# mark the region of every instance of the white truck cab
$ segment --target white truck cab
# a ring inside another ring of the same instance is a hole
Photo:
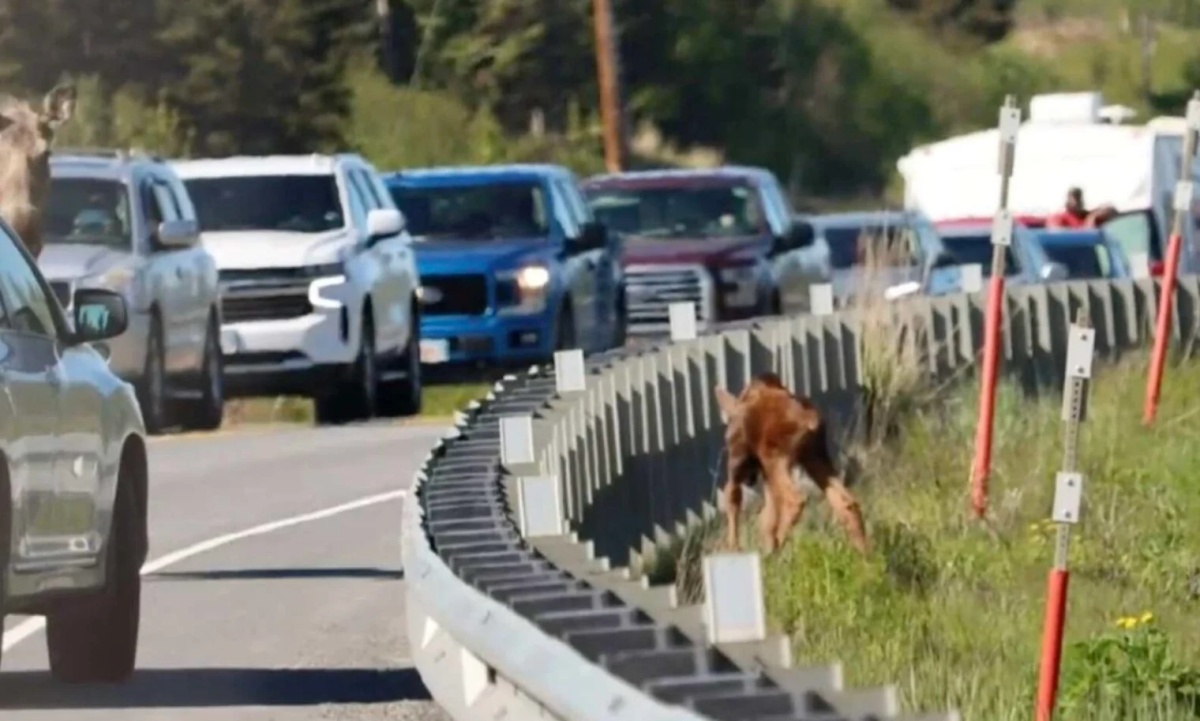
[[[417,290],[419,278],[405,221],[372,165],[356,154],[316,155],[238,157],[174,162],[197,210],[203,244],[216,259],[222,290],[222,346],[228,394],[234,396],[293,394],[314,398],[318,423],[367,419],[378,413],[405,415],[419,412],[421,399]]]

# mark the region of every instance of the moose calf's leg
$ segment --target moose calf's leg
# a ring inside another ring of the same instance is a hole
[[[729,477],[723,490],[724,504],[724,510],[727,520],[727,531],[726,546],[731,550],[738,550],[738,521],[740,513],[743,493],[740,482],[734,477]]]
[[[778,495],[775,489],[768,483],[762,487],[764,503],[758,519],[761,544],[766,553],[771,553],[777,548],[776,537],[776,529],[778,522]]]
[[[835,515],[850,537],[852,545],[863,554],[869,553],[869,546],[859,504],[857,500],[842,483],[840,479],[833,479],[825,488],[824,493]]]
[[[779,516],[776,531],[776,541],[778,545],[783,546],[791,532],[802,516],[807,498],[793,485],[789,484],[781,499],[779,506]]]

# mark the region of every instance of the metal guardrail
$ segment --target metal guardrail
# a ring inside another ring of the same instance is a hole
[[[436,700],[456,719],[695,719],[863,721],[900,717],[894,687],[844,690],[840,665],[794,668],[788,639],[766,634],[757,561],[740,567],[741,578],[725,577],[705,563],[708,597],[701,606],[680,606],[672,587],[654,587],[628,569],[646,555],[712,515],[723,427],[712,389],[719,383],[735,393],[755,374],[773,370],[795,391],[811,396],[839,426],[850,419],[860,398],[863,318],[847,310],[821,317],[767,318],[733,326],[695,340],[598,356],[505,378],[483,402],[473,404],[424,463],[405,506],[403,551],[408,589],[408,623],[416,664]],[[1005,370],[1029,385],[1060,384],[1071,320],[1080,309],[1092,319],[1098,355],[1113,357],[1150,341],[1158,286],[1154,281],[1097,281],[1014,288],[1008,292],[1001,352]],[[944,377],[973,366],[981,341],[984,298],[974,295],[903,300],[893,308],[920,340],[931,376]],[[1200,315],[1200,280],[1181,278],[1174,315],[1176,341],[1195,339]],[[956,712],[902,718],[955,719]]]

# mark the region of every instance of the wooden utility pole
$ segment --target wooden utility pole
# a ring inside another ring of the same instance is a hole
[[[610,0],[593,0],[595,43],[606,168],[610,172],[621,172],[625,165],[625,149],[622,107],[618,77],[617,49],[614,37],[614,26]]]
[[[391,11],[390,0],[376,0],[375,5],[376,16],[380,35],[380,65],[385,75],[395,83],[398,79],[394,19]]]

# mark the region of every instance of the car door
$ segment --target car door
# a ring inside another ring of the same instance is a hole
[[[609,248],[586,250],[583,266],[584,272],[591,276],[592,291],[591,314],[595,329],[594,350],[602,350],[610,346],[616,322],[616,303],[617,295],[614,253]],[[558,187],[575,222],[581,229],[590,223],[594,222],[594,218],[573,177],[568,176],[556,179]]]
[[[29,256],[20,249],[15,235],[9,227],[0,222],[0,354],[0,387],[15,411],[14,443],[9,444],[13,491],[17,502],[13,519],[17,542],[13,552],[13,564],[18,570],[43,566],[63,552],[61,521],[69,509],[64,507],[65,492],[61,476],[64,452],[61,434],[63,396],[66,380],[59,349],[59,339],[66,329],[61,313],[50,301],[50,290],[37,273]]]
[[[552,211],[564,238],[564,273],[573,313],[575,340],[578,347],[585,350],[593,348],[597,330],[596,261],[592,252],[583,252],[579,246],[583,230],[573,213],[561,189],[561,183],[551,178],[545,184],[550,196]]]
[[[415,298],[419,284],[410,234],[405,229],[388,241],[394,252],[391,270],[394,274],[401,315],[402,334],[401,343],[408,343],[408,332],[416,332],[415,319],[411,317],[412,305],[411,300]],[[372,192],[380,207],[399,210],[376,170],[372,168],[364,171],[365,184]],[[406,220],[402,218],[406,229]]]
[[[390,350],[400,348],[404,340],[405,316],[405,282],[400,254],[403,245],[396,234],[386,237],[367,240],[367,250],[377,261],[380,272],[379,288],[374,300],[376,312],[377,336],[380,350]],[[374,187],[369,175],[363,168],[351,166],[347,172],[353,191],[358,193],[367,214],[372,210],[385,208],[383,199]]]
[[[189,370],[190,326],[194,321],[190,312],[187,272],[181,250],[161,247],[156,240],[159,226],[163,221],[179,219],[168,189],[151,174],[145,174],[139,183],[139,196],[145,228],[141,252],[146,261],[143,270],[149,303],[157,304],[160,314],[165,369],[170,375],[176,376]]]
[[[218,273],[215,261],[206,248],[198,241],[190,247],[172,250],[178,263],[177,273],[182,285],[183,301],[186,305],[188,320],[184,334],[185,338],[188,372],[202,373],[206,339],[209,329],[209,315],[218,305],[219,284]],[[160,184],[175,216],[179,219],[196,223],[198,232],[198,219],[185,187],[178,178],[166,172],[160,172],[156,177],[156,183]]]
[[[775,249],[769,260],[781,311],[786,314],[807,310],[809,303],[809,288],[811,280],[806,272],[803,249],[793,248],[789,244],[792,221],[790,209],[782,197],[782,193],[773,177],[767,175],[760,179],[756,188],[761,212],[776,243],[782,242],[782,246]]]

